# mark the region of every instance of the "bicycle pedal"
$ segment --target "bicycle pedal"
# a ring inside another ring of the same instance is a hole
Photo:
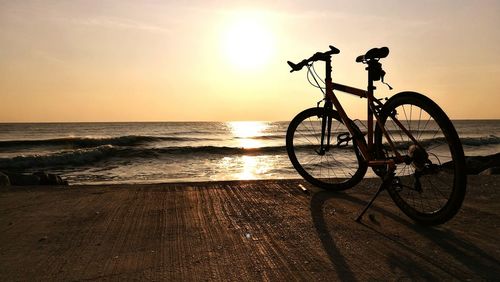
[[[347,147],[349,145],[349,141],[353,140],[352,139],[349,133],[339,133],[337,137],[337,147],[341,148],[343,147]]]

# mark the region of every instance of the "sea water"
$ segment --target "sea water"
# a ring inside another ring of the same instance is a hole
[[[286,152],[285,139],[288,122],[143,122],[138,123],[22,123],[0,124],[0,171],[33,172],[41,170],[59,174],[71,184],[134,183],[146,183],[192,181],[296,178],[300,177],[291,165]],[[460,136],[466,155],[486,155],[500,152],[500,120],[458,120],[453,122]]]

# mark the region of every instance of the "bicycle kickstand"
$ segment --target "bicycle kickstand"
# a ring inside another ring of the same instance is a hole
[[[395,174],[394,172],[396,167],[394,164],[390,164],[392,165],[389,165],[389,169],[384,178],[379,188],[372,198],[362,211],[355,220],[356,222],[360,222],[362,217],[371,206],[380,193],[381,192],[390,185],[392,185]]]

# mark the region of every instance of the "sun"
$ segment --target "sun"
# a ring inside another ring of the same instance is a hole
[[[269,26],[263,18],[256,15],[241,15],[231,20],[227,25],[222,37],[222,49],[223,55],[231,65],[241,69],[257,69],[266,65],[270,60],[274,52],[274,37]]]

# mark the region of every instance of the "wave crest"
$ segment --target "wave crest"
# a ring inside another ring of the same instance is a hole
[[[287,152],[285,146],[266,147],[254,148],[220,147],[213,146],[185,147],[144,148],[126,147],[117,147],[110,145],[103,145],[98,147],[59,152],[46,155],[38,155],[18,156],[11,158],[0,158],[0,168],[19,169],[38,167],[77,166],[86,165],[107,159],[115,158],[118,162],[120,160],[143,159],[169,157],[178,157],[184,155],[193,155],[189,157],[212,155],[226,156],[243,155],[272,154]]]
[[[18,156],[10,158],[0,158],[0,168],[9,169],[25,169],[49,167],[80,166],[90,165],[90,164],[111,159],[115,162],[129,162],[133,160],[144,159],[153,159],[170,158],[178,160],[180,158],[194,158],[212,156],[220,157],[246,155],[271,155],[286,154],[286,146],[272,146],[252,148],[248,148],[221,146],[177,146],[154,148],[148,148],[128,146],[137,142],[147,142],[153,140],[166,140],[165,137],[131,136],[124,136],[115,138],[86,139],[78,138],[43,140],[9,141],[4,141],[0,143],[4,145],[10,142],[21,142],[21,144],[29,144],[33,142],[38,144],[46,142],[52,144],[60,142],[67,144],[72,144],[76,143],[80,146],[89,146],[83,148],[61,151],[45,155],[36,155]],[[500,138],[496,136],[492,135],[487,137],[470,137],[460,138],[464,146],[474,146],[495,145],[500,144]],[[443,138],[438,138],[430,140],[422,140],[423,146],[432,146],[438,144],[447,144]],[[410,145],[406,142],[396,142],[396,147],[400,149],[405,149]],[[301,145],[299,150],[314,149],[318,146],[306,145]],[[111,144],[97,145],[102,143],[113,143]],[[351,149],[350,146],[344,149]],[[172,140],[171,136],[167,140]]]
[[[111,137],[72,137],[36,140],[16,140],[0,141],[0,148],[25,148],[39,146],[59,146],[77,148],[88,148],[106,145],[119,146],[130,146],[147,143],[163,141],[175,141],[179,142],[196,141],[213,140],[215,139],[169,136],[164,137],[162,136],[152,136],[130,135],[125,136]]]

